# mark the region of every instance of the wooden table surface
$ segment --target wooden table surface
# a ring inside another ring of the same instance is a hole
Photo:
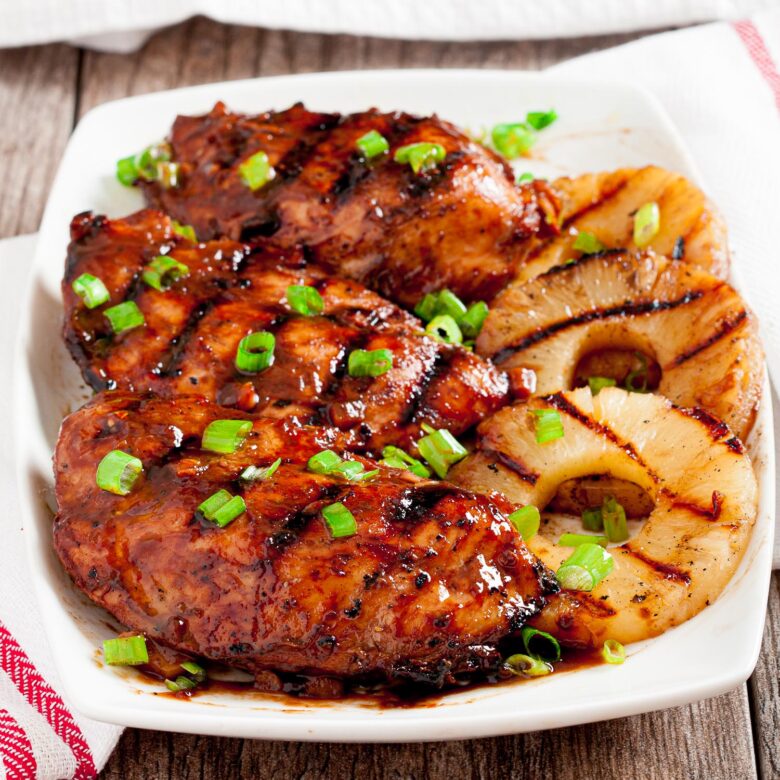
[[[729,694],[685,707],[598,724],[509,737],[458,742],[399,745],[340,745],[270,742],[126,730],[102,776],[125,780],[161,778],[278,778],[423,778],[430,780],[468,778],[635,778],[734,780],[757,777],[780,778],[780,666],[780,573],[773,576],[763,651],[753,678]],[[129,55],[104,54],[58,45],[0,51],[0,160],[3,164],[0,192],[0,238],[35,231],[64,147],[76,122],[89,108],[115,98],[193,84],[268,75],[351,69],[438,67],[535,69],[596,49],[617,45],[638,36],[612,36],[564,41],[476,43],[397,42],[378,39],[280,32],[221,25],[199,18],[157,34],[140,52]],[[90,204],[73,204],[76,212]]]

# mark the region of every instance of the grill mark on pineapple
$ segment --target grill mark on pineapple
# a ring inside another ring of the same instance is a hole
[[[561,231],[568,227],[574,222],[590,212],[602,207],[610,201],[613,200],[628,186],[641,170],[635,170],[610,190],[601,191],[596,198],[578,210],[571,213],[562,224]]]
[[[743,309],[734,317],[728,318],[721,322],[716,331],[700,342],[693,347],[680,354],[671,362],[670,366],[679,366],[703,351],[728,335],[747,319],[747,311]]]
[[[689,573],[682,569],[673,565],[661,562],[633,548],[628,543],[620,546],[620,551],[637,559],[651,569],[655,574],[664,579],[678,582],[687,586],[691,584],[691,577]]]
[[[541,474],[529,470],[520,462],[515,460],[508,455],[498,450],[482,446],[481,440],[478,446],[479,450],[488,458],[492,458],[516,474],[521,479],[531,485],[535,485]]]
[[[650,300],[640,301],[628,301],[622,304],[605,308],[594,309],[536,330],[515,344],[507,346],[494,353],[492,357],[495,363],[500,364],[516,353],[524,350],[566,329],[596,321],[601,321],[616,317],[630,317],[675,309],[680,306],[686,305],[703,297],[704,292],[700,290],[693,290],[687,292],[677,299],[669,301]]]
[[[726,423],[716,418],[702,408],[696,407],[686,408],[673,405],[679,412],[701,423],[707,430],[710,437],[714,442],[718,442],[727,436],[730,436],[731,432]]]
[[[720,518],[724,496],[717,490],[713,491],[711,499],[711,508],[705,508],[693,502],[684,500],[671,490],[665,488],[661,491],[670,498],[672,502],[672,507],[687,510],[709,521],[715,521]]]

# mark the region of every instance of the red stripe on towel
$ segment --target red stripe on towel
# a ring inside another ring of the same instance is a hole
[[[0,623],[0,665],[26,700],[44,717],[57,735],[71,750],[78,763],[73,780],[91,780],[98,776],[90,748],[81,730],[61,698],[41,675],[12,635],[4,626]]]
[[[36,776],[37,766],[32,747],[26,733],[11,714],[4,709],[0,709],[0,761],[4,767],[6,780],[29,780]]]
[[[764,40],[755,24],[748,20],[742,20],[733,23],[733,27],[740,37],[757,67],[768,84],[773,93],[778,110],[780,111],[780,73]]]

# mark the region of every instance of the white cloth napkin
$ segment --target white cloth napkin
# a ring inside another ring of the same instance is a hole
[[[0,0],[0,47],[78,38],[78,43],[103,50],[129,51],[138,47],[156,29],[200,14],[222,22],[271,28],[377,36],[406,39],[469,40],[530,39],[592,35],[684,25],[703,21],[740,18],[772,6],[777,0],[480,0],[311,0],[285,0],[278,2],[255,0],[73,0]]]
[[[769,366],[776,385],[780,385],[780,307],[775,306],[780,289],[780,265],[777,261],[780,165],[780,75],[775,64],[780,62],[780,10],[732,25],[723,23],[657,36],[560,65],[556,71],[581,76],[624,77],[644,84],[661,99],[685,138],[705,178],[707,189],[725,213],[736,252],[735,265],[761,321]],[[0,501],[7,510],[0,519],[0,704],[0,780],[35,777],[45,780],[94,777],[114,747],[121,729],[85,719],[72,711],[57,692],[59,684],[32,592],[18,519],[12,441],[0,436]],[[20,318],[18,289],[25,283],[34,246],[34,236],[0,241],[0,265],[4,280],[0,295],[0,365],[11,365],[14,339]],[[11,431],[11,408],[0,405],[0,430]],[[775,396],[775,437],[780,443],[780,407]],[[780,565],[780,547],[775,547],[775,567]]]

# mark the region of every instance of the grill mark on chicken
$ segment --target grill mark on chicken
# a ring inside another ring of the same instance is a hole
[[[747,319],[748,313],[743,309],[734,316],[726,319],[719,325],[717,330],[705,339],[679,355],[674,359],[673,364],[679,366],[727,336],[743,322]]]
[[[691,579],[689,573],[676,566],[658,561],[632,547],[630,542],[622,545],[618,549],[624,554],[629,555],[641,561],[658,576],[666,580],[674,581],[686,586],[690,585]]]

